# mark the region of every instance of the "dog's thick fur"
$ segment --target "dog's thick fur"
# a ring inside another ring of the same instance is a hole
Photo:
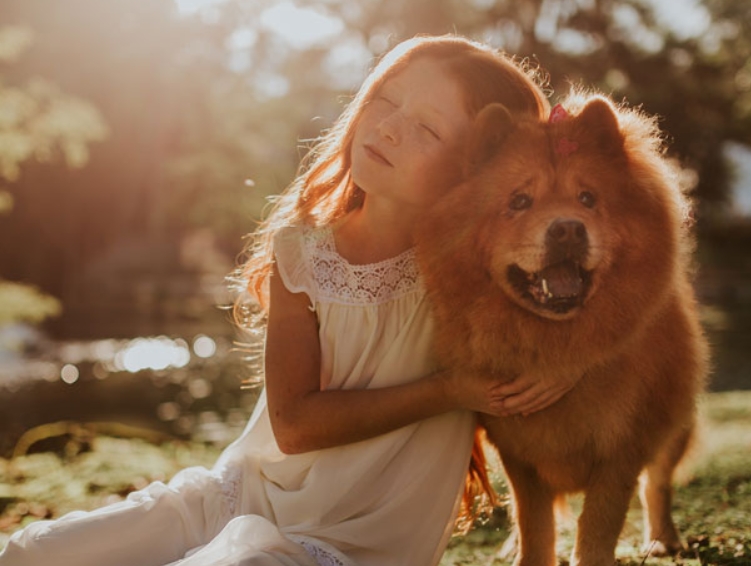
[[[515,119],[499,104],[484,109],[478,117],[468,155],[466,181],[450,190],[428,213],[418,229],[418,259],[436,318],[436,351],[443,363],[452,370],[510,376],[531,372],[553,379],[581,376],[575,387],[551,407],[525,417],[481,418],[492,443],[498,448],[512,491],[518,539],[518,566],[551,566],[556,563],[553,500],[566,493],[584,491],[585,498],[571,564],[583,566],[611,566],[614,562],[614,552],[631,497],[643,471],[641,497],[646,509],[645,542],[653,551],[674,552],[682,545],[670,515],[672,476],[694,429],[695,401],[703,386],[707,355],[689,275],[690,241],[686,233],[687,206],[675,176],[664,157],[654,121],[635,110],[617,106],[602,96],[576,95],[564,103],[572,114],[552,124]]]

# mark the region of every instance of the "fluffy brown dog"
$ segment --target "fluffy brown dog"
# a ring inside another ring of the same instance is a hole
[[[500,105],[489,106],[478,117],[467,165],[467,181],[453,189],[430,210],[418,234],[418,258],[435,313],[437,354],[452,369],[514,376],[528,371],[555,377],[581,375],[576,387],[548,409],[523,417],[481,418],[492,443],[498,448],[512,491],[518,538],[518,566],[555,565],[554,499],[566,493],[585,492],[571,564],[583,566],[612,566],[616,544],[640,474],[644,472],[641,496],[646,509],[645,544],[658,552],[674,552],[682,545],[670,515],[672,473],[685,450],[694,425],[695,402],[704,380],[707,353],[688,272],[690,248],[686,230],[686,205],[674,174],[663,156],[655,121],[632,109],[619,108],[603,97],[576,95],[566,101],[572,116],[556,108],[549,124],[516,120]]]

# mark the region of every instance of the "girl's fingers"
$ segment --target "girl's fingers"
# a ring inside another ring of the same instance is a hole
[[[558,400],[563,394],[565,390],[558,388],[550,388],[540,385],[540,386],[532,388],[519,395],[507,398],[504,402],[504,408],[511,414],[520,414],[527,415],[543,409],[549,406]]]
[[[493,392],[508,397],[521,394],[537,384],[537,382],[531,379],[520,376],[510,381],[506,381],[498,384],[493,387]]]
[[[544,409],[556,402],[575,386],[576,381],[557,381],[549,379],[537,379],[531,375],[520,375],[511,381],[493,385],[490,389],[488,395],[491,413],[500,416],[510,416],[519,414],[528,415]]]
[[[519,408],[528,404],[541,395],[545,395],[546,389],[539,383],[535,383],[515,394],[507,396],[504,404],[507,409],[518,410]]]
[[[574,384],[565,382],[552,382],[544,379],[540,380],[528,375],[522,375],[509,382],[498,383],[491,386],[487,393],[486,401],[488,405],[486,412],[499,416],[509,416],[521,414],[525,416],[544,409],[555,403],[572,388]]]
[[[531,403],[521,408],[519,412],[524,416],[540,411],[554,404],[561,396],[550,391],[546,396],[540,397],[535,400]]]

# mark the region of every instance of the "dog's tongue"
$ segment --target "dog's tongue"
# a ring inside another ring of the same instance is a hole
[[[572,262],[563,262],[546,267],[540,274],[540,278],[545,280],[548,291],[553,298],[573,297],[581,294],[583,289],[583,281],[581,277],[578,265]]]

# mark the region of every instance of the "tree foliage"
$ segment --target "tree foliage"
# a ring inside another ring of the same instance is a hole
[[[673,154],[697,173],[696,193],[704,213],[726,203],[732,172],[725,160],[724,145],[728,140],[751,146],[751,6],[734,0],[680,0],[681,18],[664,11],[674,4],[647,0],[303,0],[218,0],[191,14],[179,13],[177,0],[64,0],[4,0],[0,14],[9,24],[35,30],[33,46],[17,38],[16,64],[3,67],[3,85],[23,85],[38,119],[51,112],[50,97],[65,105],[67,116],[77,115],[78,139],[65,134],[72,145],[61,144],[48,132],[47,144],[3,143],[7,190],[14,197],[14,212],[0,223],[2,241],[22,241],[26,245],[0,248],[0,265],[9,278],[33,281],[65,299],[88,294],[82,281],[105,272],[98,280],[115,281],[126,276],[116,268],[127,258],[145,272],[167,274],[177,268],[180,244],[196,229],[210,228],[229,257],[238,254],[242,236],[253,229],[270,196],[282,190],[292,179],[310,141],[331,124],[376,58],[397,41],[418,33],[459,33],[480,39],[538,64],[549,73],[553,99],[565,93],[572,84],[588,85],[660,115]],[[89,100],[102,114],[111,135],[91,148],[87,167],[78,169],[26,160],[22,177],[13,181],[13,154],[43,156],[56,154],[78,163],[86,157],[90,142],[102,136],[90,108],[72,100]],[[13,104],[0,104],[0,124]]]
[[[60,90],[53,82],[34,76],[25,86],[0,85],[0,178],[11,182],[19,179],[22,164],[29,161],[50,162],[56,153],[60,153],[65,163],[72,168],[82,168],[89,160],[89,143],[103,140],[107,134],[106,126],[98,110],[89,103],[77,97],[68,95]],[[11,62],[22,54],[22,48],[33,40],[29,28],[9,27],[0,29],[0,61]]]
[[[89,160],[88,146],[93,142],[103,140],[107,133],[106,125],[96,108],[84,100],[64,93],[53,82],[33,76],[24,86],[5,84],[0,74],[0,181],[13,182],[19,180],[22,165],[31,161],[50,162],[58,153],[67,165],[73,168],[83,167]],[[21,320],[40,322],[46,318],[60,313],[61,306],[58,300],[41,292],[36,287],[0,280],[0,325]],[[29,28],[20,26],[0,27],[0,61],[7,64],[16,61],[33,42],[33,34]],[[8,191],[0,191],[0,213],[8,213],[12,207],[13,199]]]
[[[24,321],[35,323],[39,323],[48,318],[60,314],[62,306],[56,298],[41,292],[34,286],[7,281],[0,279],[0,327],[6,324]]]

